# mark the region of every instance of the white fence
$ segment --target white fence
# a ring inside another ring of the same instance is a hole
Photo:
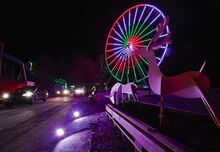
[[[112,119],[114,123],[128,139],[135,147],[136,151],[145,152],[145,151],[152,152],[186,152],[193,151],[169,137],[162,134],[147,124],[129,115],[128,115],[109,104],[107,105],[106,106],[106,112],[108,116]]]

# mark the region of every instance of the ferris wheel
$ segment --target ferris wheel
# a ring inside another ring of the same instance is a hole
[[[112,76],[117,80],[121,82],[125,82],[125,83],[133,81],[138,82],[147,78],[148,74],[148,62],[141,56],[133,55],[132,52],[142,47],[147,47],[151,39],[156,32],[156,28],[159,23],[165,18],[164,14],[157,8],[155,6],[147,4],[140,4],[132,7],[128,9],[118,17],[118,18],[114,23],[109,32],[105,46],[105,58],[107,66]],[[166,44],[156,51],[156,55],[158,66],[162,62],[167,50],[168,44]],[[169,32],[169,27],[167,26],[165,31],[161,34],[160,38],[165,37]]]

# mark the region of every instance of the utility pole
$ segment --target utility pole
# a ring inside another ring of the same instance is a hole
[[[2,74],[2,62],[3,56],[1,56],[0,59],[0,78]],[[3,54],[4,45],[3,40],[0,44],[1,44],[1,53]]]

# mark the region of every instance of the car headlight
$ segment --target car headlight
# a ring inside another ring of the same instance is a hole
[[[27,91],[27,92],[22,95],[22,96],[27,97],[31,97],[33,94],[33,92],[29,91]]]
[[[75,92],[77,94],[84,94],[85,93],[85,89],[81,88],[80,89],[76,89]]]
[[[60,93],[60,91],[55,92],[59,95]]]
[[[66,89],[62,92],[66,95],[69,94],[69,90]]]
[[[3,93],[2,97],[3,99],[7,99],[11,96],[7,93]]]

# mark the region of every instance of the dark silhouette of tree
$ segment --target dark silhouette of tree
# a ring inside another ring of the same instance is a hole
[[[100,68],[91,58],[83,56],[81,56],[77,58],[72,66],[70,74],[72,80],[77,84],[79,84],[89,86],[94,85],[96,83],[101,83],[103,78],[102,73]]]
[[[36,60],[35,62],[35,66],[36,66],[34,71],[35,77],[37,83],[45,86],[51,86],[49,85],[53,84],[54,79],[56,76],[57,71],[56,70],[56,65],[48,56],[44,55],[40,55]]]
[[[99,58],[98,59],[102,74],[104,79],[106,79],[106,77],[109,73],[108,69],[106,65],[105,58],[103,54],[99,55]]]

